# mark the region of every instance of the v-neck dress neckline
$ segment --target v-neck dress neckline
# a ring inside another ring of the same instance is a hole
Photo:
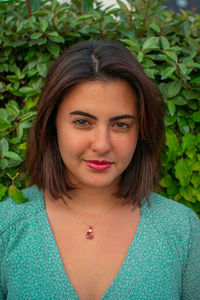
[[[146,205],[148,205],[146,201],[141,207],[141,215],[139,223],[136,232],[133,237],[125,258],[118,272],[109,286],[106,290],[101,298],[101,300],[109,299],[109,293],[110,291],[117,282],[121,278],[124,271],[129,267],[128,262],[133,259],[134,252],[137,248],[137,244],[140,242],[140,238],[143,230],[145,214],[145,209]],[[59,269],[62,275],[62,278],[65,278],[65,283],[66,289],[70,289],[67,291],[72,294],[73,300],[77,299],[78,300],[79,298],[77,294],[75,289],[69,279],[64,267],[63,263],[58,246],[51,228],[46,210],[44,197],[43,192],[44,191],[38,191],[40,194],[42,209],[44,220],[44,225],[46,225],[47,236],[49,237],[49,242],[54,249],[54,253],[57,254],[55,258],[59,267]]]
[[[119,271],[110,285],[104,293],[101,300],[119,299],[158,300],[199,299],[200,289],[199,283],[200,271],[200,226],[199,219],[193,211],[178,203],[152,192],[147,202],[144,203],[141,209],[141,218],[135,235],[132,241]],[[64,268],[60,254],[46,213],[42,191],[35,186],[23,190],[24,195],[31,201],[18,205],[10,198],[1,203],[0,214],[0,299],[15,300],[29,299],[58,300],[79,300],[74,288],[69,280]]]

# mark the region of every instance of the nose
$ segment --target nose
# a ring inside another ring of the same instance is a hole
[[[111,139],[109,129],[104,127],[102,129],[102,127],[100,128],[96,128],[94,131],[94,132],[91,143],[91,147],[92,151],[96,152],[101,155],[105,155],[107,153],[111,150]]]

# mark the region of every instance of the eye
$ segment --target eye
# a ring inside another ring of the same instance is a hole
[[[127,129],[131,126],[129,124],[122,122],[116,122],[114,125],[115,128],[122,129]]]
[[[78,119],[79,120],[75,120],[73,123],[77,126],[82,127],[86,127],[91,125],[87,120],[83,119]]]

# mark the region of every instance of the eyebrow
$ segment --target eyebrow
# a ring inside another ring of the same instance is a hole
[[[79,115],[88,117],[95,120],[99,119],[95,116],[86,112],[79,110],[74,111],[70,112],[70,115]],[[136,118],[132,115],[128,114],[124,114],[122,115],[118,115],[113,117],[108,120],[111,121],[115,121],[121,119],[134,119]]]

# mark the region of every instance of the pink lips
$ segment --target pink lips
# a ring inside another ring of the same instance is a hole
[[[112,162],[101,160],[103,161],[93,160],[87,160],[85,161],[87,166],[92,169],[98,171],[102,171],[106,170],[110,168],[112,164]]]

